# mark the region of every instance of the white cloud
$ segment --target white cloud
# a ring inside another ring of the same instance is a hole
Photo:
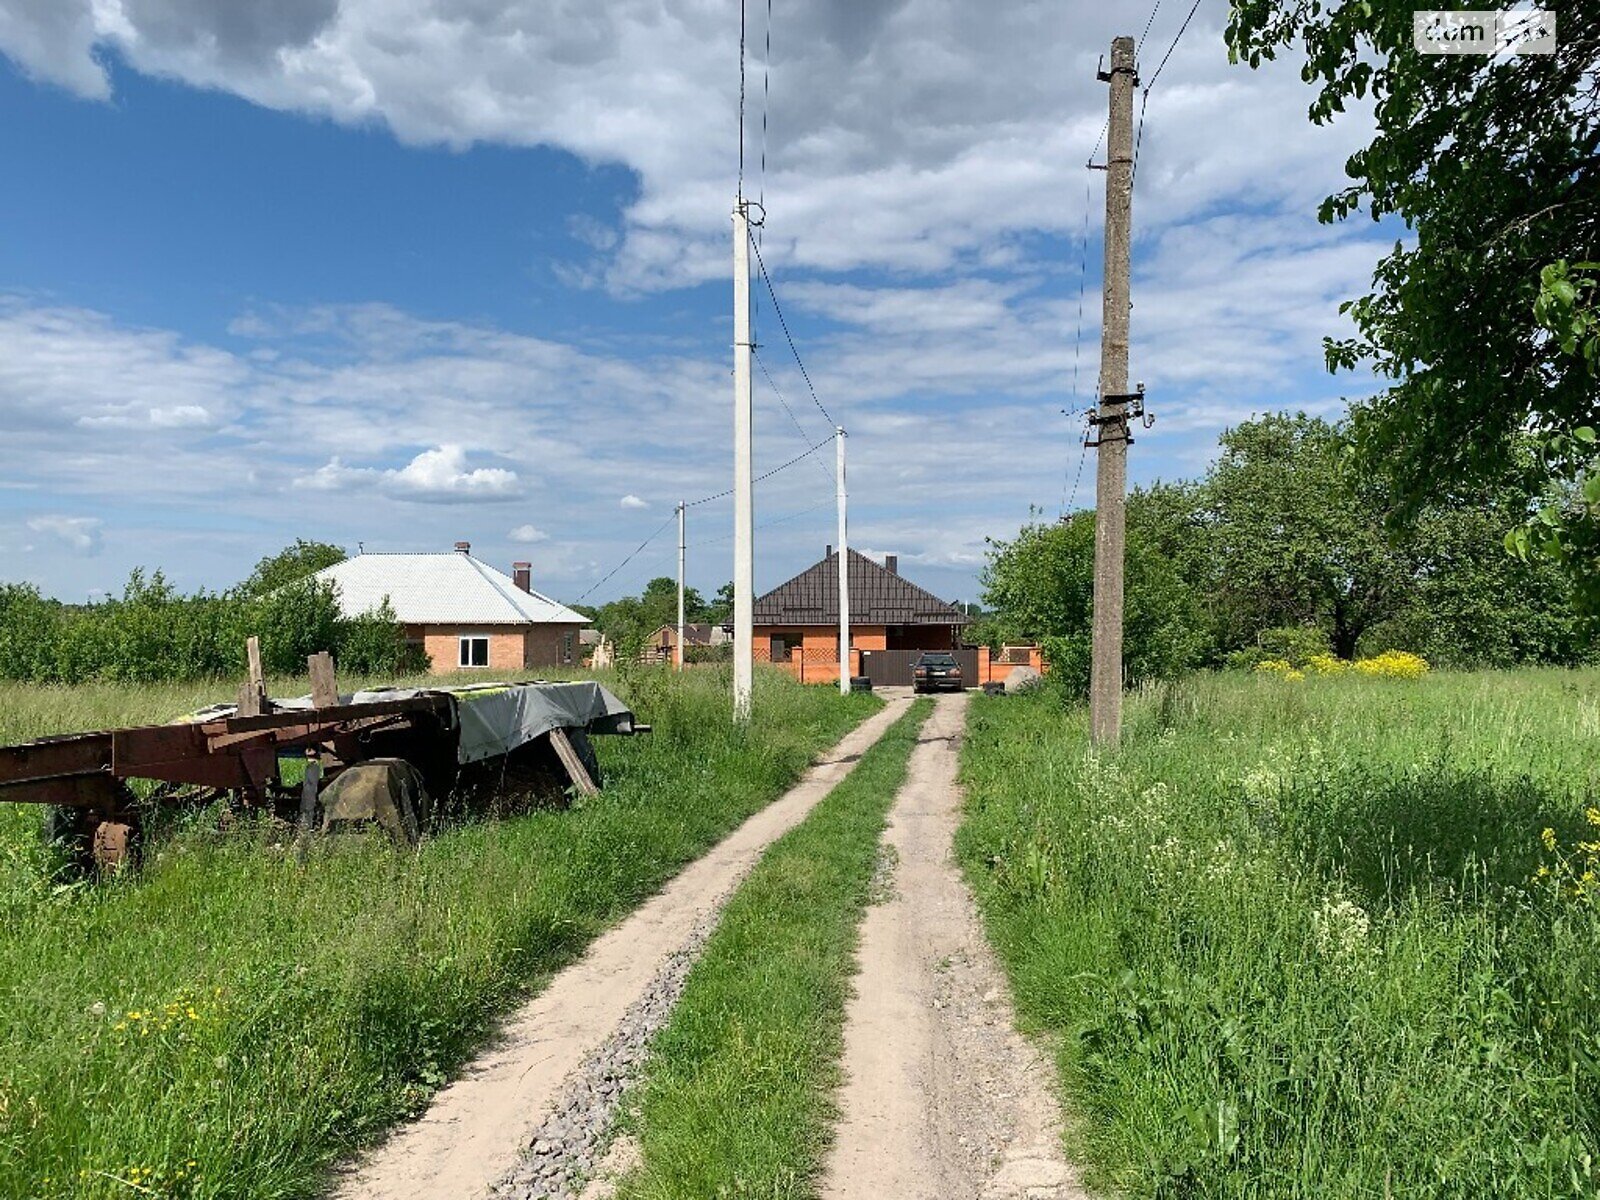
[[[136,429],[144,428],[158,429],[202,428],[212,424],[212,417],[205,406],[197,404],[187,404],[143,409],[133,405],[124,405],[111,410],[79,417],[75,423],[82,428]]]
[[[517,494],[518,476],[514,471],[492,467],[468,468],[465,448],[458,444],[446,444],[419,454],[405,467],[389,477],[388,486],[398,494],[422,500],[499,499]]]
[[[65,543],[74,553],[85,556],[92,556],[100,553],[103,547],[102,521],[97,518],[56,515],[45,515],[27,521],[28,529],[51,536]]]
[[[346,466],[336,454],[327,463],[311,472],[300,476],[294,481],[297,487],[314,491],[338,491],[381,480],[382,472],[369,468],[355,468]]]
[[[550,538],[548,533],[530,524],[523,524],[510,531],[508,535],[510,541],[519,544],[534,544],[546,541]]]
[[[297,478],[296,485],[314,491],[340,491],[372,484],[389,494],[407,499],[425,501],[499,500],[515,496],[518,491],[518,474],[505,468],[489,467],[469,468],[465,447],[458,444],[444,444],[418,454],[404,468],[381,470],[373,468],[347,466],[337,454],[322,466]]]
[[[621,497],[620,506],[625,509],[636,510],[648,509],[649,503],[638,496],[630,493]]]
[[[736,8],[703,0],[620,0],[600,5],[561,0],[286,0],[269,6],[194,0],[12,0],[0,15],[0,47],[32,73],[94,97],[108,94],[107,76],[94,54],[106,46],[139,70],[233,92],[267,107],[325,115],[350,124],[384,121],[403,141],[461,146],[480,141],[560,147],[590,162],[618,163],[638,173],[638,190],[616,224],[585,216],[571,230],[596,256],[592,264],[565,264],[567,278],[600,278],[622,291],[678,285],[723,275],[736,157]],[[1102,126],[1106,93],[1093,72],[1112,35],[1126,31],[1127,13],[1091,0],[1016,0],[997,6],[955,0],[820,0],[780,8],[775,17],[767,142],[768,258],[774,265],[837,271],[873,266],[920,273],[1026,262],[1028,250],[1011,239],[1037,231],[1073,235],[1082,218],[1083,165]],[[1187,33],[1150,98],[1136,219],[1163,222],[1210,211],[1220,199],[1247,196],[1256,207],[1305,202],[1341,184],[1339,167],[1365,124],[1353,113],[1329,131],[1309,127],[1303,85],[1290,61],[1257,73],[1227,64],[1218,12],[1207,10]],[[1146,49],[1159,54],[1176,31],[1177,15],[1157,21]],[[1250,137],[1238,136],[1237,113],[1250,111]],[[762,149],[752,131],[751,167]]]

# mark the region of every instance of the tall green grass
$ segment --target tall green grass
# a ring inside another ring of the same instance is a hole
[[[879,702],[796,685],[772,673],[759,676],[755,722],[743,733],[731,726],[724,672],[637,672],[616,684],[656,731],[648,737],[595,739],[608,782],[604,794],[573,809],[458,827],[405,852],[374,839],[330,839],[299,865],[273,826],[181,831],[150,847],[141,873],[98,885],[54,890],[38,867],[36,810],[8,805],[0,835],[0,1197],[304,1197],[317,1193],[327,1165],[425,1104],[432,1091],[483,1042],[495,1018],[579,952],[595,935],[793,780],[817,751],[831,744]],[[5,688],[3,737],[165,717],[211,697],[205,688],[95,688],[50,691]]]
[[[877,863],[880,835],[933,701],[918,699],[799,826],[774,843],[729,903],[701,958],[692,970],[671,1020],[656,1041],[636,1119],[642,1162],[617,1191],[626,1200],[697,1200],[717,1196],[806,1197],[821,1166],[831,1124],[846,1002],[861,918]]]
[[[1567,843],[1583,835],[1586,808],[1600,796],[1600,673],[1524,671],[1429,677],[1415,683],[1320,677],[1296,683],[1237,676],[1206,677],[1133,700],[1122,751],[1099,758],[1087,749],[1085,714],[1017,696],[974,702],[964,765],[971,798],[958,846],[1027,1022],[1057,1033],[1074,1148],[1102,1189],[1138,1197],[1593,1197],[1600,1140],[1600,926],[1594,907],[1565,899],[1536,878],[1546,826]]]

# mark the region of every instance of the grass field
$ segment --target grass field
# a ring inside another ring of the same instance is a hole
[[[971,796],[958,847],[1029,1025],[1057,1036],[1073,1148],[1101,1189],[1132,1197],[1594,1197],[1600,1176],[1600,924],[1593,892],[1600,828],[1600,672],[1436,674],[1420,679],[1205,677],[1133,699],[1122,752],[1097,758],[1086,750],[1086,717],[1042,697],[975,700],[964,768]]]
[[[53,889],[40,869],[37,809],[1,805],[0,824],[0,1197],[300,1197],[315,1194],[328,1164],[417,1108],[482,1041],[495,1017],[573,956],[598,932],[793,780],[815,752],[831,744],[880,702],[760,675],[754,726],[742,736],[730,727],[724,673],[706,670],[685,677],[643,671],[616,685],[656,731],[648,737],[595,739],[609,783],[603,795],[575,809],[452,828],[412,853],[369,838],[320,842],[303,866],[283,850],[282,831],[265,826],[222,834],[196,827],[151,846],[141,874],[98,885]],[[0,742],[62,730],[168,718],[218,696],[214,687],[33,689],[0,687]]]
[[[617,1191],[624,1200],[702,1200],[707,1197],[744,1196],[775,1200],[810,1196],[826,1150],[857,931],[877,864],[880,834],[933,701],[918,700],[800,825],[774,844],[729,903],[668,1024],[655,1043],[636,1120],[642,1163]]]

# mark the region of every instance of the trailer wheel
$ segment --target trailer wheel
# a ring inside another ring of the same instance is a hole
[[[122,866],[137,867],[142,851],[142,825],[136,812],[126,812],[114,817],[106,817],[88,808],[52,806],[46,810],[42,828],[43,841],[61,856],[52,874],[54,882],[71,882],[97,874],[106,874]]]

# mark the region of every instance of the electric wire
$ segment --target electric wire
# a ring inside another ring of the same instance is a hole
[[[745,0],[740,0],[739,49],[738,152],[738,178],[736,195],[742,200],[745,168],[745,120],[746,98],[746,5]]]
[[[810,436],[784,397],[775,380],[758,353],[752,355],[773,393],[804,443],[810,444]],[[825,477],[831,480],[832,476],[820,461],[813,460]]]
[[[1152,8],[1136,45],[1136,53],[1142,46],[1148,35],[1161,5],[1161,0],[1157,0]]]
[[[652,543],[671,525],[675,523],[677,515],[675,507],[673,514],[621,561],[573,602],[580,603],[617,574]],[[835,434],[811,446],[804,452],[754,477],[751,485],[762,482],[798,464],[822,449],[834,443],[837,438]],[[733,495],[733,488],[683,504],[685,509],[708,504]],[[831,505],[834,501],[830,498],[811,509],[790,516],[798,516]],[[776,518],[767,524],[775,524],[791,518]]]
[[[800,354],[776,295],[776,291],[760,250],[759,245],[752,242],[758,266],[774,310],[794,358],[805,381],[812,400],[828,422],[829,428],[836,428],[838,424],[823,404]]]
[[[629,554],[615,567],[583,593],[574,603],[580,603],[625,567],[670,526],[675,523],[677,517],[675,513],[665,521],[634,550]]]
[[[803,461],[819,450],[833,444],[837,435],[835,434],[813,445],[801,454],[753,478],[752,485],[760,482]],[[732,496],[735,490],[730,488],[721,492],[686,503],[685,507],[694,507]]]
[[[1200,5],[1203,0],[1195,0],[1178,31],[1159,62],[1155,71],[1142,87],[1139,119],[1135,140],[1130,176],[1136,180],[1142,144],[1142,138],[1149,95],[1157,82],[1188,28]]]
[[[767,0],[767,20],[766,24],[763,65],[763,88],[761,134],[760,171],[758,185],[758,204],[765,215],[764,192],[767,160],[770,95],[770,78],[772,15],[772,0]],[[764,225],[764,220],[762,226],[757,227],[757,243],[761,238],[761,230]]]
[[[1146,93],[1154,87],[1161,74],[1188,28],[1200,5],[1203,0],[1194,0],[1194,2],[1170,45],[1160,61],[1156,70],[1145,86]]]

